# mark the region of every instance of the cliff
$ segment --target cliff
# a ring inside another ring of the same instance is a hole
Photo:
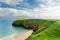
[[[11,24],[15,27],[23,27],[27,29],[32,29],[34,32],[30,37],[25,40],[59,40],[60,38],[60,20],[51,20],[39,19],[27,19],[25,20],[16,20]]]
[[[15,26],[15,27],[18,26],[18,27],[23,27],[27,29],[33,29],[35,31],[39,29],[41,30],[41,29],[44,29],[47,28],[50,25],[55,22],[50,20],[42,20],[42,19],[26,19],[26,20],[16,20],[12,23],[13,26]],[[47,23],[45,23],[46,21]],[[41,24],[44,24],[44,25]],[[42,27],[42,26],[44,26]],[[49,23],[49,24],[48,23]],[[48,25],[47,24],[48,24]]]

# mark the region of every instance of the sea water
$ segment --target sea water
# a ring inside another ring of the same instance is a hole
[[[11,35],[17,33],[24,33],[25,31],[25,29],[21,27],[13,27],[12,24],[13,21],[11,21],[15,19],[5,18],[0,18],[0,39]]]

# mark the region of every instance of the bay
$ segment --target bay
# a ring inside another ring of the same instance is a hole
[[[25,29],[21,27],[17,28],[19,27],[14,27],[12,26],[12,22],[15,20],[11,18],[0,18],[0,38],[3,38],[11,35],[17,33],[21,34],[25,32],[26,29]]]

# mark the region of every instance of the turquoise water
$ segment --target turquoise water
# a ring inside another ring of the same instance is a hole
[[[12,26],[12,22],[14,19],[5,18],[1,18],[0,21],[0,38],[3,38],[16,33],[24,33],[25,31],[25,29],[21,27],[17,28],[19,27],[14,27]]]

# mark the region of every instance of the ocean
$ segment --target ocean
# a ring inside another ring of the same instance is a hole
[[[26,29],[25,29],[21,27],[14,27],[12,26],[12,22],[15,20],[11,18],[0,18],[0,39],[6,37],[10,36],[11,35],[17,33],[21,34],[25,32]]]

